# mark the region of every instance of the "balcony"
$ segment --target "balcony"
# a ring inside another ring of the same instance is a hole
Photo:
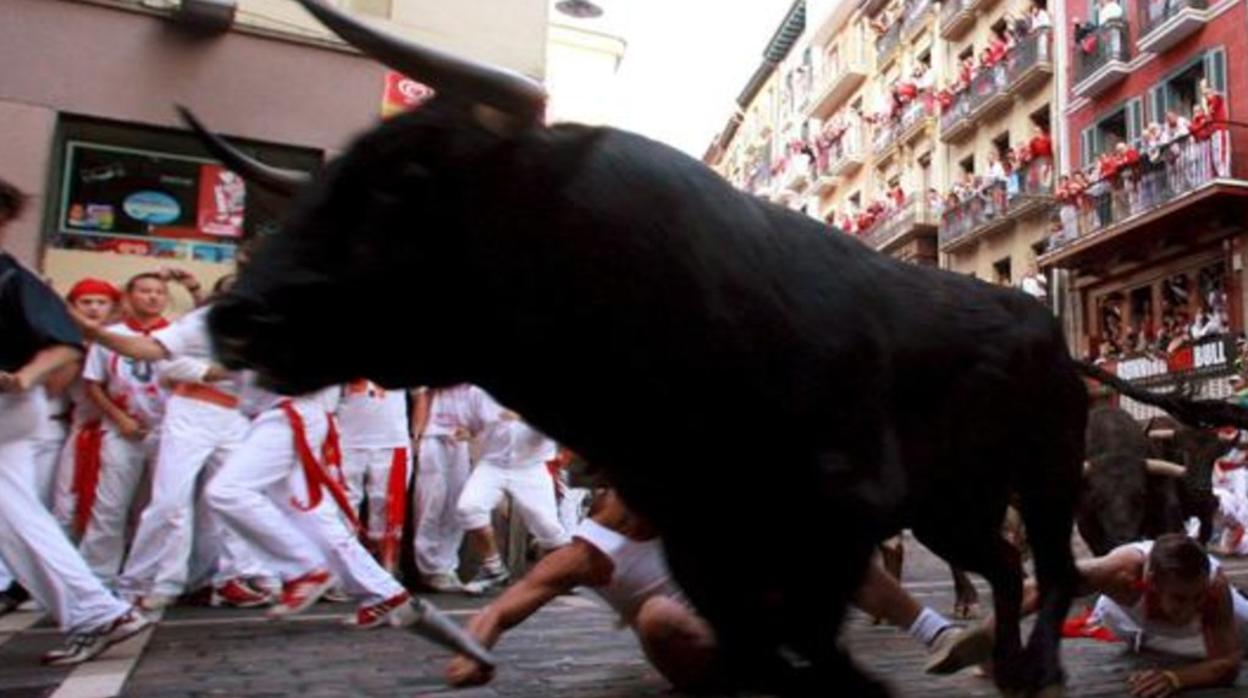
[[[1007,186],[1007,209],[1010,216],[1020,219],[1042,215],[1050,211],[1054,200],[1053,177],[1053,163],[1051,157],[1032,159],[1012,174]]]
[[[1008,109],[1012,104],[1012,97],[1008,91],[1008,66],[1004,62],[990,68],[982,69],[973,77],[970,92],[970,117],[976,120],[982,122]]]
[[[901,44],[902,24],[900,21],[895,21],[892,25],[888,27],[887,31],[876,39],[877,61],[876,65],[878,70],[882,69],[894,56]]]
[[[940,116],[940,141],[946,144],[962,142],[975,131],[975,121],[970,115],[971,96],[968,89],[953,96],[953,101],[943,111]]]
[[[809,118],[825,119],[837,111],[840,107],[866,80],[869,70],[865,42],[858,38],[851,38],[838,48],[844,49],[833,53],[823,62],[814,78],[814,92],[808,106],[806,114]]]
[[[905,9],[902,22],[902,40],[909,41],[927,27],[935,8],[933,0],[912,0]]]
[[[939,29],[941,38],[950,41],[955,41],[961,38],[975,23],[975,12],[968,7],[969,0],[948,0],[942,4]]]
[[[863,128],[860,124],[850,127],[838,140],[833,142],[828,159],[828,172],[832,175],[838,177],[850,177],[861,168],[865,162],[865,150],[863,144]]]
[[[902,143],[909,145],[924,136],[930,134],[932,125],[934,121],[932,117],[934,106],[934,101],[930,93],[924,93],[919,95],[904,108],[900,120],[899,132]]]
[[[875,250],[882,252],[891,247],[895,247],[918,235],[934,235],[939,227],[937,217],[931,214],[923,198],[917,195],[911,195],[902,206],[887,217],[876,222],[871,229],[860,235],[864,241]]]
[[[1129,73],[1129,65],[1132,55],[1129,27],[1125,21],[1116,20],[1096,29],[1073,46],[1075,57],[1075,86],[1073,91],[1076,96],[1090,98],[1100,94],[1126,78]]]
[[[884,123],[876,125],[873,132],[872,152],[876,160],[876,166],[881,167],[887,164],[897,152],[900,144],[898,139],[899,125],[898,121],[891,119]]]
[[[1138,46],[1141,51],[1161,53],[1171,48],[1184,39],[1200,30],[1207,21],[1207,0],[1139,0],[1137,4],[1139,13],[1139,31]]]
[[[998,181],[973,195],[968,199],[942,213],[939,234],[939,243],[942,251],[949,252],[972,243],[983,237],[1013,226],[1014,221],[1007,213],[1008,192],[1006,182]]]
[[[798,194],[803,194],[812,181],[813,169],[811,165],[810,158],[803,153],[796,153],[790,157],[784,170],[779,177],[779,186],[783,189]]]
[[[1199,227],[1216,226],[1219,219],[1228,219],[1236,224],[1243,218],[1243,209],[1231,201],[1248,201],[1248,183],[1242,179],[1243,163],[1233,163],[1228,138],[1224,149],[1217,140],[1224,137],[1215,133],[1211,139],[1201,141],[1189,136],[1159,150],[1160,156],[1154,161],[1145,153],[1138,165],[1124,170],[1115,177],[1093,181],[1081,206],[1064,202],[1061,213],[1062,229],[1051,238],[1048,251],[1038,260],[1042,266],[1076,266],[1100,255],[1106,250],[1136,247],[1155,230],[1179,235],[1194,234]]]
[[[1018,44],[1011,54],[1007,62],[1008,85],[1007,90],[1011,95],[1020,97],[1028,95],[1047,83],[1053,74],[1051,31],[1046,29],[1033,33]]]

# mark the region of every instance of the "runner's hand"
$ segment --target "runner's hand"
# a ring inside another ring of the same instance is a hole
[[[493,679],[493,668],[486,666],[469,657],[461,655],[455,657],[448,665],[445,673],[447,682],[452,686],[459,687],[483,685]]]
[[[1127,681],[1132,696],[1140,698],[1164,698],[1175,693],[1177,689],[1163,671],[1153,669],[1136,672],[1129,675]]]

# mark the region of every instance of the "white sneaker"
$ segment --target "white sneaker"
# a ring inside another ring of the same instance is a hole
[[[41,659],[43,663],[52,666],[65,666],[78,664],[94,658],[112,646],[129,638],[149,627],[153,622],[135,608],[132,608],[98,631],[71,635],[63,648],[46,652]]]
[[[510,580],[510,575],[507,569],[504,567],[494,571],[489,571],[484,568],[480,569],[472,580],[464,585],[464,592],[473,595],[482,595],[503,588]]]
[[[437,573],[439,574],[421,575],[421,581],[422,585],[432,591],[439,593],[461,593],[466,589],[463,583],[455,574],[449,573]]]

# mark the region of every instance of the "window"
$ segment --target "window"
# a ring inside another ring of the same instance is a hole
[[[974,58],[974,48],[973,44],[968,46],[958,54],[958,58],[960,61],[969,58]]]
[[[1050,132],[1051,123],[1050,106],[1046,104],[1028,116],[1032,123],[1041,128],[1046,132]]]
[[[1226,94],[1226,58],[1225,49],[1220,48],[1208,52],[1198,57],[1149,90],[1151,119],[1159,123],[1163,123],[1167,112],[1172,111],[1184,116],[1191,117],[1192,107],[1200,100],[1200,83],[1207,79],[1212,87],[1222,94]]]
[[[1012,283],[1011,270],[1011,261],[1009,256],[998,261],[993,264],[994,276],[995,282],[1002,285],[1009,285]]]
[[[991,25],[990,30],[999,38],[1004,38],[1007,30],[1007,20],[1003,17]]]
[[[1001,133],[998,137],[993,139],[992,144],[994,149],[999,156],[1003,157],[1010,151],[1010,136],[1008,131]]]
[[[232,261],[236,244],[243,239],[275,230],[288,201],[252,186],[208,157],[190,134],[152,129],[142,129],[68,118],[61,122],[56,146],[61,169],[52,198],[55,204],[48,234],[53,247],[218,262]],[[319,168],[320,155],[312,151],[272,146],[243,146],[269,164],[308,172]]]
[[[963,174],[974,174],[974,160],[973,156],[968,156],[959,162],[959,168]]]
[[[1136,98],[1104,116],[1092,126],[1085,129],[1081,135],[1081,159],[1085,166],[1091,163],[1097,156],[1113,149],[1119,142],[1133,143],[1139,139],[1143,130],[1142,99]]]

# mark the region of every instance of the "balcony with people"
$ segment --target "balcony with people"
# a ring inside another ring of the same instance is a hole
[[[1011,96],[1022,97],[1029,95],[1048,83],[1054,73],[1051,27],[1046,25],[1031,32],[1020,41],[1010,54],[1007,61],[1007,91]]]
[[[943,203],[934,189],[923,195],[914,193],[906,194],[898,187],[894,187],[883,200],[884,205],[880,214],[871,221],[871,225],[858,233],[864,242],[878,251],[884,252],[897,247],[919,235],[935,235],[938,229],[939,215]]]
[[[1126,237],[1160,222],[1203,218],[1204,214],[1215,209],[1224,195],[1246,196],[1248,191],[1236,174],[1243,166],[1233,158],[1232,143],[1225,121],[1225,98],[1206,84],[1200,102],[1192,106],[1190,118],[1178,112],[1168,111],[1163,122],[1150,122],[1139,139],[1106,138],[1106,145],[1085,167],[1059,178],[1054,193],[1060,217],[1042,262],[1047,265],[1074,259],[1111,240],[1121,243]]]
[[[1138,38],[1137,43],[1140,50],[1155,53],[1165,52],[1189,36],[1201,30],[1207,22],[1207,0],[1138,0]]]
[[[912,39],[928,26],[935,13],[935,0],[910,0],[904,5],[902,24],[902,41],[908,41]]]
[[[903,25],[903,8],[887,8],[877,16],[869,21],[868,24],[876,36],[875,42],[876,50],[876,69],[881,69],[895,57],[901,45],[901,41]]]
[[[845,113],[837,115],[825,123],[815,142],[816,169],[817,175],[816,184],[818,189],[822,191],[832,187],[834,179],[853,175],[865,162],[865,150],[863,144],[863,134],[864,130],[861,117],[850,108]]]
[[[1134,54],[1131,30],[1120,0],[1099,0],[1095,21],[1075,23],[1072,49],[1075,67],[1073,92],[1076,96],[1089,98],[1100,94],[1125,79],[1130,72],[1129,64]]]
[[[949,252],[970,244],[985,236],[1011,227],[1015,221],[1008,215],[1008,184],[1004,176],[977,176],[967,173],[962,181],[955,183],[948,194],[940,217],[939,242],[942,251]]]

